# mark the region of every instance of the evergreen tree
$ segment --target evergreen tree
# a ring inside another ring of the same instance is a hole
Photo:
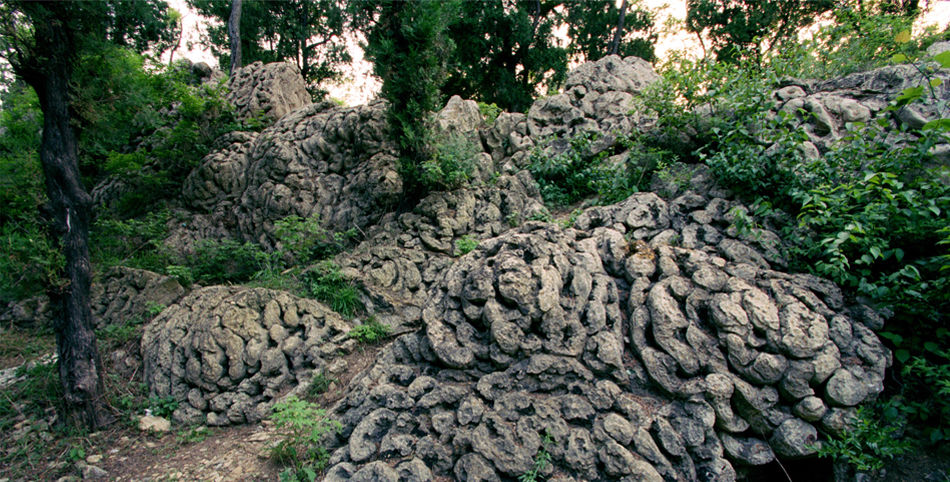
[[[567,2],[567,13],[568,36],[571,41],[571,53],[588,61],[595,61],[609,54],[616,54],[623,57],[636,56],[649,61],[655,60],[654,45],[657,39],[656,33],[652,31],[654,20],[652,13],[641,6],[639,1],[628,2],[624,0],[619,8],[614,0],[588,0]]]
[[[341,0],[286,0],[278,1],[256,0],[242,0],[239,29],[240,38],[241,66],[257,61],[269,62],[284,61],[296,64],[310,87],[311,93],[320,94],[316,86],[323,81],[339,77],[338,66],[350,60],[343,37],[346,20],[345,2]],[[232,0],[188,0],[189,5],[202,15],[216,19],[221,24],[209,26],[207,44],[218,59],[222,67],[230,66],[231,47],[227,27],[232,9]]]
[[[800,28],[815,21],[817,16],[834,8],[836,3],[832,0],[687,0],[686,30],[698,35],[701,41],[705,38],[711,39],[713,52],[720,61],[734,62],[743,57],[759,58],[763,50],[773,48],[784,40],[797,34]]]
[[[441,107],[439,89],[446,76],[446,60],[455,46],[446,34],[448,21],[454,14],[458,4],[439,0],[372,0],[352,4],[355,22],[366,30],[367,43],[364,48],[368,58],[374,63],[374,73],[382,79],[381,97],[390,102],[387,114],[390,133],[398,145],[400,153],[400,172],[404,183],[405,201],[409,206],[425,194],[420,171],[422,163],[429,158],[427,147],[427,122],[430,115]]]
[[[449,76],[442,90],[444,95],[456,95],[495,104],[508,111],[522,112],[528,109],[542,86],[556,87],[566,78],[568,58],[567,48],[559,46],[553,31],[564,22],[559,8],[564,2],[545,0],[486,0],[462,2],[457,16],[448,28],[448,34],[457,47],[450,59]]]

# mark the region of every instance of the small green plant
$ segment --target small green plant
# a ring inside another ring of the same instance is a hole
[[[67,461],[72,462],[83,461],[86,457],[86,453],[83,447],[79,446],[75,446],[70,448],[66,455]]]
[[[348,318],[353,316],[361,309],[360,292],[353,281],[344,276],[339,266],[331,261],[325,261],[318,264],[303,274],[303,282],[312,297],[327,304],[335,311]]]
[[[152,301],[153,300],[147,300],[145,304],[146,313],[149,318],[153,318],[161,313],[166,307],[166,305]]]
[[[503,110],[494,103],[490,103],[478,102],[479,111],[484,118],[487,125],[492,126],[497,118]]]
[[[564,230],[568,228],[573,227],[578,217],[583,213],[583,209],[574,209],[567,218],[562,219],[557,222]]]
[[[315,399],[324,393],[329,389],[330,385],[338,381],[336,378],[327,375],[325,371],[322,370],[314,374],[308,389],[307,394],[311,399]]]
[[[871,472],[883,468],[885,462],[910,450],[911,443],[898,435],[899,427],[895,424],[882,423],[871,409],[864,407],[859,407],[850,429],[839,439],[832,439],[824,442],[818,451],[818,457],[828,457],[845,462],[861,472]]]
[[[378,322],[375,317],[371,317],[363,324],[357,326],[348,333],[348,336],[357,340],[361,343],[368,344],[376,344],[388,337],[391,332],[392,328],[389,326]]]
[[[519,482],[536,482],[542,477],[541,473],[544,471],[551,460],[551,455],[548,450],[549,446],[554,443],[554,439],[546,432],[542,440],[542,446],[536,455],[532,469],[518,477]]]
[[[505,219],[507,224],[511,227],[516,227],[521,224],[522,220],[522,216],[520,212],[512,212],[507,215]]]
[[[154,416],[165,418],[169,418],[179,406],[179,402],[173,397],[161,397],[153,396],[148,399],[148,408]]]
[[[176,442],[181,445],[199,443],[205,440],[211,432],[208,427],[201,425],[199,426],[186,427],[176,432]]]
[[[293,215],[282,219],[275,222],[275,236],[281,245],[280,256],[289,258],[299,263],[305,263],[316,260],[323,260],[343,251],[355,240],[358,234],[355,228],[340,232],[331,232],[322,227],[318,214],[314,214],[307,218],[303,218]]]
[[[462,133],[454,132],[430,134],[430,143],[431,157],[421,164],[421,180],[426,187],[431,190],[451,190],[459,188],[471,179],[476,167],[476,157],[480,151],[479,147],[474,140]]]
[[[136,330],[142,323],[141,317],[133,317],[120,324],[113,324],[107,325],[96,331],[97,337],[101,340],[105,340],[113,342],[120,345],[129,341],[135,338]]]
[[[316,478],[317,473],[325,469],[330,456],[324,445],[324,437],[343,428],[339,422],[327,418],[325,410],[317,408],[315,404],[292,397],[274,405],[271,420],[273,420],[282,439],[270,449],[270,454],[276,463],[290,466],[280,474],[281,480],[296,480],[310,481]]]
[[[463,256],[474,250],[478,245],[479,241],[469,235],[465,235],[455,241],[455,248],[457,256]]]
[[[187,266],[173,264],[165,266],[165,274],[174,278],[184,287],[190,287],[194,282],[194,275],[191,268]]]
[[[531,221],[549,222],[553,222],[553,217],[548,209],[544,208],[533,212],[528,216],[528,220]]]
[[[241,282],[249,280],[263,268],[268,256],[259,245],[249,242],[242,243],[229,239],[223,240],[202,240],[196,243],[194,254],[188,258],[188,264],[191,268],[196,282],[207,284],[212,284],[230,282]]]

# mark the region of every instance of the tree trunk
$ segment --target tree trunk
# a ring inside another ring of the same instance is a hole
[[[63,278],[53,282],[48,292],[54,309],[53,326],[56,333],[59,371],[63,390],[65,411],[60,418],[67,423],[84,422],[92,431],[108,424],[113,420],[103,396],[101,365],[92,324],[90,301],[91,268],[89,259],[88,234],[91,217],[92,199],[82,184],[78,168],[77,140],[70,124],[69,104],[70,48],[67,36],[55,29],[46,29],[53,54],[33,70],[34,75],[24,77],[37,92],[44,118],[40,155],[49,201],[48,208],[52,218],[51,230],[54,241],[64,252],[66,264]]]
[[[230,73],[232,77],[241,66],[240,20],[241,14],[242,0],[232,0],[231,5],[231,11],[228,23],[228,33],[230,41],[231,55],[231,60]]]
[[[625,21],[625,15],[627,7],[627,0],[623,0],[620,10],[618,22],[615,30],[615,34],[608,51],[608,55],[618,55],[620,39],[621,39]]]

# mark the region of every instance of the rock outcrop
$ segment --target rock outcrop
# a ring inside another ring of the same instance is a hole
[[[440,128],[479,141],[476,182],[455,191],[430,193],[411,212],[393,213],[402,192],[393,145],[386,138],[383,102],[346,109],[324,104],[299,106],[259,134],[234,133],[186,180],[184,198],[191,217],[177,226],[173,244],[184,246],[200,238],[230,236],[273,246],[274,221],[290,215],[317,215],[328,231],[358,227],[365,236],[359,246],[334,258],[346,275],[359,281],[369,313],[402,334],[378,352],[375,363],[351,380],[329,414],[344,426],[335,440],[326,480],[512,479],[532,469],[540,451],[552,457],[542,474],[553,480],[733,480],[749,467],[812,455],[823,436],[843,433],[857,405],[879,395],[891,356],[873,332],[881,322],[867,306],[849,306],[835,284],[810,275],[788,274],[780,236],[766,228],[737,229],[736,216],[748,209],[717,188],[705,168],[684,168],[682,182],[656,181],[658,195],[642,192],[614,205],[586,208],[569,224],[533,221],[546,216],[536,184],[524,167],[532,149],[587,132],[598,133],[601,151],[613,145],[615,131],[634,131],[644,120],[632,113],[634,95],[657,76],[642,60],[612,56],[577,68],[563,93],[537,101],[527,114],[502,113],[489,127],[472,102],[453,97],[435,119]],[[353,325],[320,303],[271,290],[216,286],[198,289],[164,311],[147,329],[141,345],[151,394],[179,399],[175,420],[217,425],[261,420],[277,397],[329,365],[332,358],[354,348],[346,333]],[[786,86],[776,94],[779,106],[800,114],[808,101],[831,113],[827,133],[810,126],[815,150],[845,122],[857,121],[882,109],[871,95],[845,102],[843,92],[870,92],[880,73],[835,86]],[[462,240],[479,243],[468,255],[458,249]]]
[[[281,62],[265,64],[258,61],[240,68],[228,81],[228,98],[234,105],[237,113],[240,117],[249,118],[260,116],[275,120],[298,108],[311,104],[311,97],[307,90],[307,86],[297,67],[290,63]]]
[[[377,460],[415,456],[435,475],[494,480],[516,476],[530,470],[539,450],[550,453],[558,472],[577,479],[600,480],[635,476],[647,480],[734,480],[736,467],[769,463],[775,456],[800,457],[813,454],[819,431],[837,434],[855,405],[881,392],[889,354],[869,328],[854,320],[835,285],[815,277],[776,272],[760,250],[729,234],[731,202],[688,193],[668,203],[652,194],[639,194],[618,205],[588,209],[567,230],[551,223],[529,222],[481,243],[477,249],[444,269],[429,292],[421,314],[422,331],[399,338],[380,354],[377,364],[353,382],[331,415],[344,424],[340,446],[333,455],[330,476],[351,476]]]
[[[314,370],[323,370],[328,360],[353,348],[354,342],[346,336],[353,325],[319,302],[296,297],[285,292],[237,287],[212,286],[196,290],[163,312],[147,326],[141,342],[146,381],[153,396],[171,397],[182,402],[172,417],[178,422],[223,425],[258,421],[267,415],[275,397],[289,388],[309,382]]]

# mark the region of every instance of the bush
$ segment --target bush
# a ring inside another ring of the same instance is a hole
[[[422,163],[422,181],[427,190],[452,190],[460,187],[470,180],[477,167],[476,157],[481,152],[477,143],[463,133],[451,132],[434,134],[430,131],[429,145],[432,157]]]
[[[606,149],[600,149],[594,145],[603,139],[597,133],[583,133],[567,141],[555,140],[533,150],[530,157],[528,169],[538,183],[544,202],[554,207],[570,206],[584,199],[593,198],[594,203],[605,204],[617,202],[646,187],[652,172],[670,153],[660,148],[645,145],[639,138],[620,136]],[[622,162],[612,162],[609,156],[618,151],[625,151],[627,158]]]
[[[329,460],[329,454],[324,445],[324,436],[342,429],[342,425],[336,421],[326,418],[326,411],[318,408],[315,404],[290,396],[284,401],[274,405],[272,418],[282,439],[270,449],[271,457],[279,464],[291,466],[280,474],[280,480],[314,480],[318,472],[324,470]]]
[[[466,235],[455,241],[455,245],[456,255],[463,256],[474,250],[478,246],[479,242],[478,240],[473,238],[469,235]]]
[[[307,263],[311,261],[327,259],[345,250],[357,236],[356,228],[341,232],[332,232],[328,231],[320,225],[319,215],[315,214],[305,219],[295,215],[290,216],[275,222],[275,236],[280,244],[280,257],[290,259],[297,262]]]
[[[361,309],[360,294],[355,284],[343,275],[339,266],[329,260],[319,263],[303,275],[303,281],[311,297],[327,304],[332,309],[347,318],[351,318]]]
[[[357,326],[347,334],[348,336],[355,339],[361,343],[368,344],[375,344],[380,342],[387,337],[388,337],[392,330],[390,326],[378,322],[375,317],[370,317],[365,323]]]
[[[850,428],[842,438],[826,440],[818,451],[819,457],[830,457],[836,460],[844,462],[854,467],[857,471],[864,472],[881,470],[886,462],[910,450],[911,446],[909,442],[900,437],[899,428],[896,424],[883,422],[874,412],[866,407],[859,407]]]
[[[185,258],[195,281],[204,284],[214,284],[230,282],[243,282],[251,279],[264,268],[269,256],[259,245],[249,242],[241,243],[228,239],[219,241],[213,240],[201,240],[195,244],[195,253]]]

